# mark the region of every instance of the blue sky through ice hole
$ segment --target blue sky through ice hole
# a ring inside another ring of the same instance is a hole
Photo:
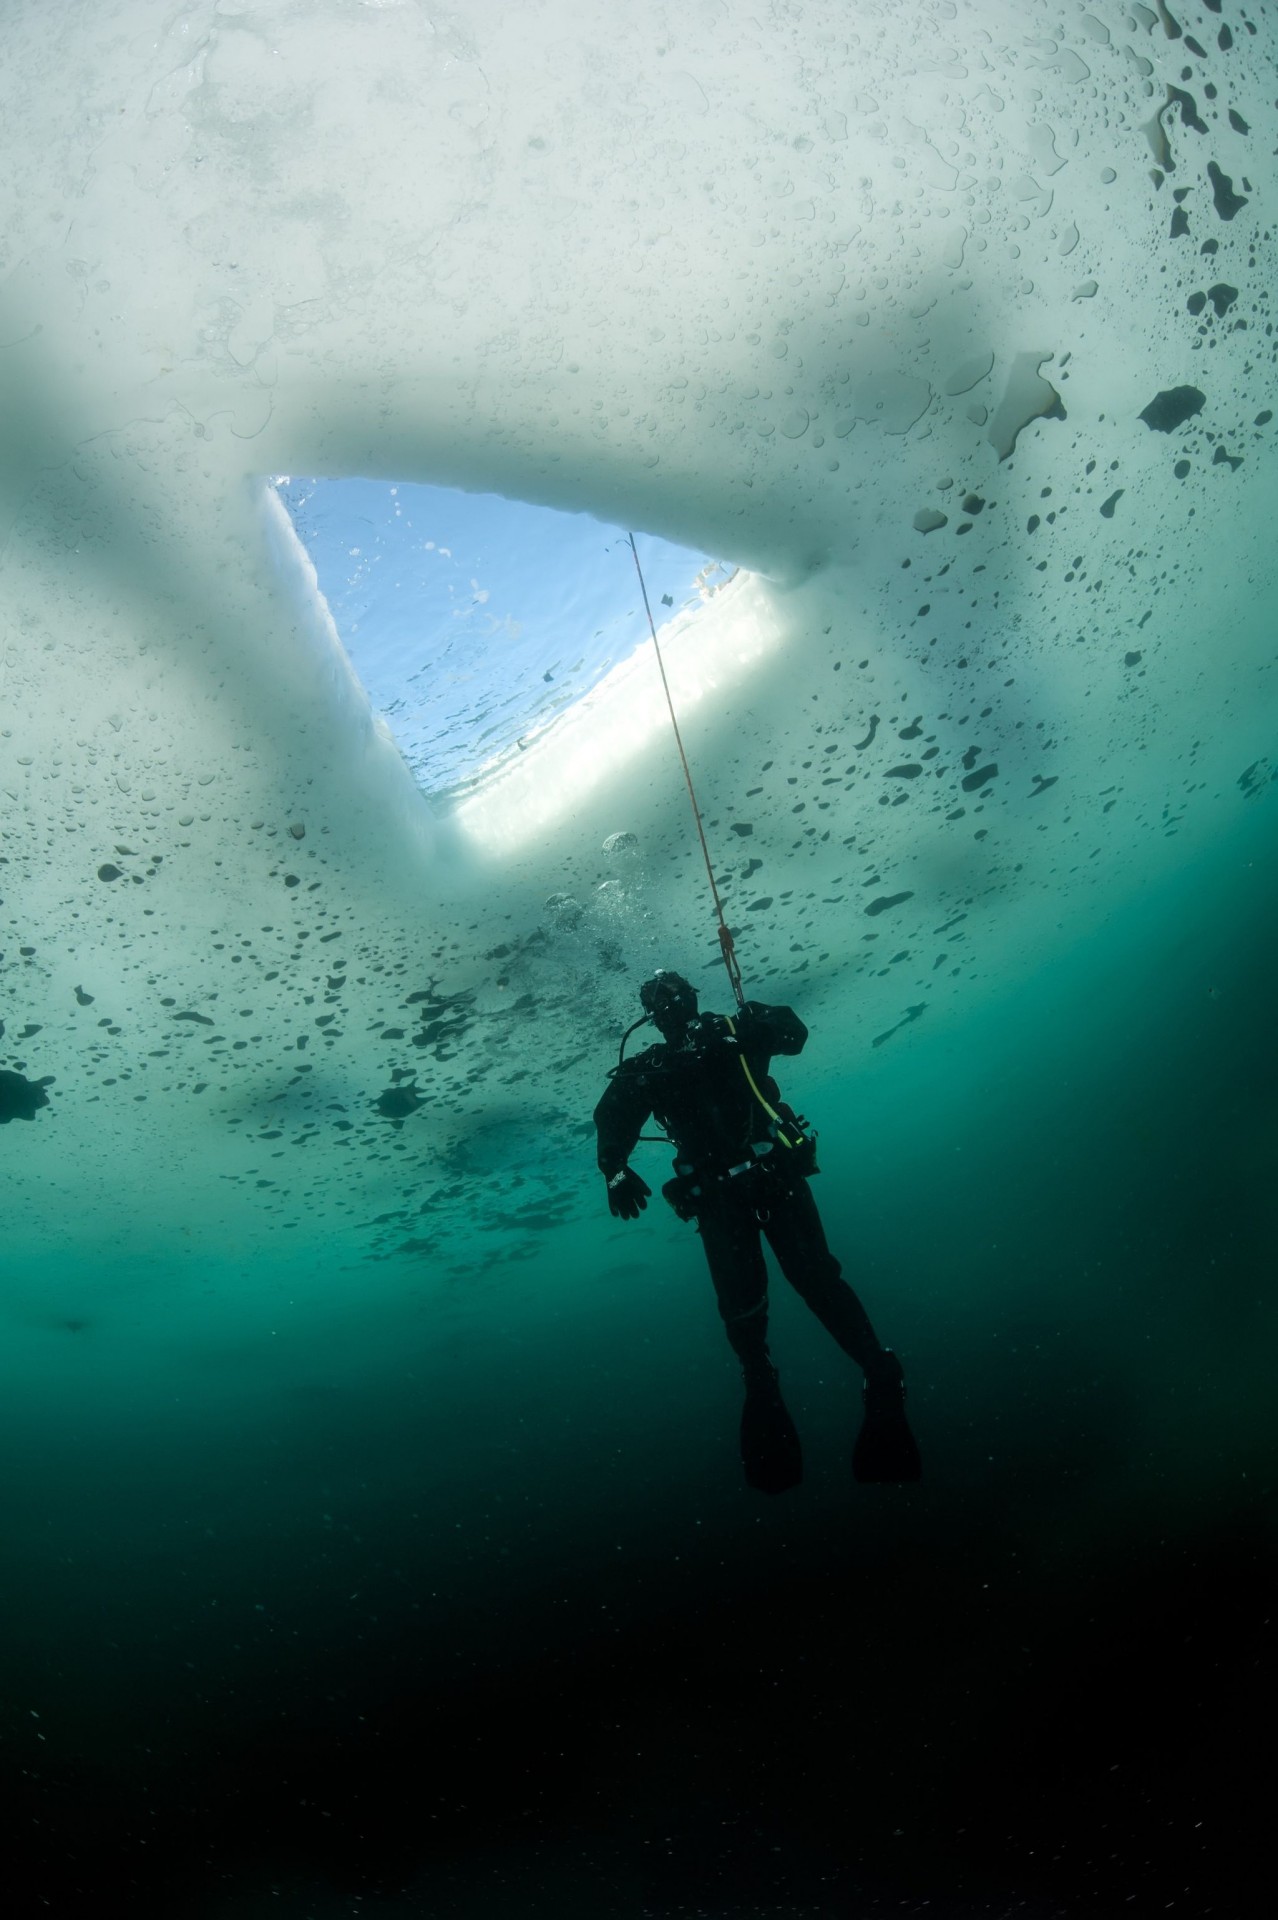
[[[377,712],[382,714],[423,790],[437,796],[467,790],[489,769],[528,742],[648,637],[642,599],[625,532],[582,514],[567,514],[501,497],[430,486],[361,479],[308,479],[280,476],[273,483],[314,565],[344,647]],[[730,575],[731,567],[653,536],[635,535],[657,626]]]

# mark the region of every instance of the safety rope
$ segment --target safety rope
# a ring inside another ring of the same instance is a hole
[[[739,1007],[745,1006],[744,990],[731,932],[727,925],[710,857],[701,815],[668,681],[633,532],[628,537],[640,583],[642,595],[675,737],[697,829],[718,921],[718,934],[722,957]]]

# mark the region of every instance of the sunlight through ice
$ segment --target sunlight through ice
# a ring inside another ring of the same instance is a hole
[[[519,752],[481,779],[481,787],[457,807],[455,818],[462,832],[478,851],[498,856],[513,852],[558,824],[586,801],[599,784],[641,756],[663,730],[670,735],[671,775],[679,772],[670,715],[651,638]],[[706,699],[731,685],[739,692],[750,671],[779,645],[781,634],[773,606],[757,577],[741,570],[706,606],[687,608],[657,631],[672,696],[680,722]]]

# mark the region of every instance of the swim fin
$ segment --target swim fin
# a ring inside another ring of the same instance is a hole
[[[766,1372],[747,1379],[740,1431],[740,1450],[747,1484],[754,1489],[770,1494],[779,1494],[794,1488],[802,1481],[802,1457],[799,1435],[781,1396],[776,1371],[769,1367]]]
[[[904,1412],[905,1391],[903,1370],[896,1354],[884,1348],[867,1366],[863,1392],[865,1415],[853,1452],[853,1479],[862,1484],[918,1482],[921,1478],[921,1457]]]

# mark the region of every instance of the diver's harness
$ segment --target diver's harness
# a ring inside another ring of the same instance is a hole
[[[739,1045],[736,1054],[751,1092],[768,1119],[768,1139],[749,1143],[747,1157],[724,1169],[707,1172],[677,1158],[674,1164],[675,1178],[663,1185],[663,1196],[681,1220],[694,1219],[706,1184],[726,1185],[751,1173],[770,1182],[776,1176],[780,1185],[788,1187],[793,1180],[820,1172],[816,1162],[817,1131],[784,1102],[770,1103],[758,1085]],[[618,1068],[622,1063],[626,1041],[636,1028],[647,1023],[646,1015],[623,1034]],[[756,1212],[766,1218],[766,1194],[756,1195]],[[725,1016],[729,1034],[736,1040],[736,1025],[732,1016]],[[670,1144],[666,1136],[639,1136],[645,1140]]]

